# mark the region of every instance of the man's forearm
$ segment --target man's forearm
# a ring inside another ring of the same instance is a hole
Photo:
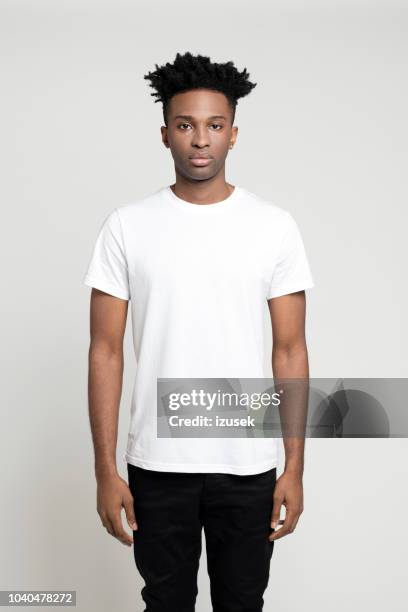
[[[95,474],[97,478],[107,474],[117,474],[116,456],[119,410],[120,400],[122,391],[123,369],[123,352],[113,352],[107,348],[90,344],[89,355],[88,398],[90,423],[92,432],[95,460]]]
[[[275,379],[300,379],[309,381],[309,371],[307,347],[305,342],[303,342],[296,347],[284,348],[274,348],[272,352],[272,365],[273,375]],[[291,471],[303,474],[304,464],[304,456],[305,438],[299,435],[285,436],[283,430],[283,439],[285,450],[285,471]],[[305,409],[307,414],[307,401],[308,397],[307,388],[303,385],[299,385],[295,394],[298,402],[300,397],[305,404]],[[292,407],[288,404],[285,409],[286,413],[282,418],[290,420],[288,412]],[[300,418],[304,416],[303,406],[294,419]],[[295,425],[297,431],[302,430],[301,423]]]

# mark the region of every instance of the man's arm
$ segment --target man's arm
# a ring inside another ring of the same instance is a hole
[[[291,378],[308,379],[309,373],[308,356],[305,335],[305,323],[306,301],[304,291],[293,293],[268,300],[271,318],[273,339],[272,360],[273,377],[277,379]],[[298,436],[294,437],[287,437],[283,436],[285,451],[285,467],[283,473],[276,483],[274,494],[274,504],[271,525],[274,530],[278,524],[283,523],[283,527],[271,534],[270,541],[275,540],[294,531],[300,515],[303,511],[303,489],[302,482],[304,463],[304,438]],[[284,521],[280,521],[281,504],[286,506],[286,515]]]
[[[89,415],[95,455],[95,472],[97,483],[97,510],[103,524],[111,535],[117,538],[124,544],[131,545],[133,540],[123,528],[121,517],[121,511],[124,506],[129,526],[133,529],[138,529],[134,516],[133,499],[127,483],[118,473],[116,463],[116,451],[120,400],[122,391],[123,369],[123,340],[126,326],[128,301],[113,296],[93,288],[91,293],[90,316],[90,334],[88,390]]]

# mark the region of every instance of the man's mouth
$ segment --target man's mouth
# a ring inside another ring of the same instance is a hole
[[[212,160],[212,158],[208,156],[204,155],[192,155],[194,156],[190,156],[190,160],[193,165],[199,167],[203,166],[207,166]]]

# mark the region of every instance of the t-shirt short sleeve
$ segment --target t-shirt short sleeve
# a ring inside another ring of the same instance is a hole
[[[314,283],[302,238],[298,226],[290,213],[285,210],[287,217],[287,224],[275,267],[273,273],[267,299],[273,298],[314,287]]]
[[[118,210],[114,209],[104,221],[101,227],[95,243],[92,255],[85,275],[83,279],[84,284],[125,300],[130,300],[130,295],[127,260],[124,246],[122,228]]]

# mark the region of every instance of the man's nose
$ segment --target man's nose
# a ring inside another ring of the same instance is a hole
[[[195,131],[194,134],[192,141],[192,145],[198,147],[204,147],[209,145],[209,139],[208,132],[205,127],[200,128],[199,126]]]

